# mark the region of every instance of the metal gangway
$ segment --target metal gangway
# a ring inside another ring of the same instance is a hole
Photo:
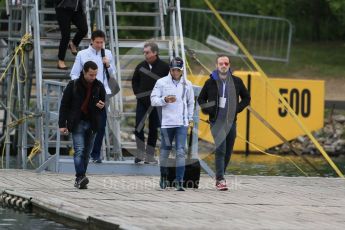
[[[8,42],[8,53],[4,59],[2,73],[6,73],[1,81],[1,93],[2,99],[0,105],[5,112],[5,134],[1,137],[4,142],[6,155],[6,168],[9,168],[9,156],[11,151],[18,151],[17,157],[18,167],[23,169],[35,167],[37,171],[50,170],[58,172],[67,172],[74,171],[72,158],[60,155],[60,150],[72,145],[70,140],[62,140],[59,134],[57,124],[59,105],[63,89],[69,79],[69,72],[56,69],[57,51],[60,36],[54,15],[55,11],[50,1],[38,0],[26,0],[22,1],[6,1],[6,13],[9,19],[1,20],[0,24],[7,24],[10,28],[8,34],[1,32],[1,38]],[[156,174],[160,172],[157,166],[146,165],[139,168],[132,163],[132,168],[122,153],[122,149],[135,150],[136,145],[132,138],[126,140],[124,136],[131,136],[134,130],[134,125],[128,125],[135,116],[135,98],[132,92],[130,83],[134,67],[143,59],[142,52],[143,44],[148,40],[154,40],[160,48],[160,57],[168,62],[173,55],[184,56],[182,25],[180,10],[180,1],[150,0],[139,1],[131,0],[87,0],[87,15],[89,31],[93,28],[98,28],[104,30],[107,36],[107,47],[112,51],[116,61],[117,72],[116,77],[121,86],[121,93],[112,99],[110,104],[107,129],[106,133],[104,155],[106,160],[102,167],[92,166],[88,169],[97,173],[105,170],[111,172],[150,174]],[[129,25],[123,24],[124,21],[131,23],[133,18],[148,17],[152,18],[152,25]],[[169,17],[171,38],[166,36],[165,21]],[[90,31],[88,37],[83,40],[79,47],[86,48],[90,42]],[[193,138],[193,154],[197,154],[197,138]],[[74,63],[73,57],[67,54],[66,61],[70,64]],[[122,162],[117,165],[114,172],[114,162]],[[21,50],[16,53],[11,52],[16,49]],[[135,11],[126,11],[129,7]],[[197,127],[193,135],[197,135]],[[32,161],[33,166],[27,164]],[[122,31],[132,31],[126,33]]]
[[[18,167],[24,169],[32,166],[27,163],[32,161],[39,172],[47,169],[59,172],[73,170],[71,157],[60,155],[60,150],[71,147],[71,140],[61,140],[57,128],[57,120],[59,104],[63,88],[69,79],[69,71],[58,70],[56,66],[58,45],[60,38],[53,3],[48,0],[7,0],[5,8],[0,9],[3,15],[9,15],[0,19],[0,56],[2,60],[0,86],[0,131],[6,157],[6,168],[9,168],[9,156],[11,151],[17,152]],[[225,35],[207,30],[207,22],[212,23],[212,19],[208,11],[182,8],[179,0],[87,0],[87,18],[89,33],[80,45],[81,49],[86,48],[90,43],[91,30],[95,28],[105,30],[107,37],[106,47],[110,49],[116,59],[116,77],[121,87],[120,93],[111,99],[108,117],[105,141],[103,151],[103,156],[106,161],[110,161],[126,163],[126,156],[127,152],[133,155],[136,148],[134,137],[135,106],[136,100],[131,88],[131,79],[135,66],[143,60],[142,49],[145,42],[149,40],[154,40],[160,48],[160,58],[168,62],[172,56],[180,56],[186,61],[185,53],[189,53],[190,43],[185,42],[185,38],[189,37],[201,43],[206,43],[211,46],[220,42]],[[244,40],[254,45],[253,51],[257,53],[257,58],[287,62],[289,57],[289,46],[291,39],[291,25],[286,21],[276,18],[256,18],[258,26],[261,21],[271,26],[264,29],[260,41],[267,37],[265,31],[271,31],[274,39],[273,45],[279,47],[278,56],[273,53],[259,54],[263,50],[273,50],[262,43],[255,43],[255,38],[249,37]],[[220,12],[226,17],[233,22],[235,17],[240,34],[243,30],[240,22],[244,17],[253,18],[249,15],[229,14],[225,12]],[[192,149],[193,157],[197,157],[197,124],[195,128]],[[71,66],[74,58],[67,52],[66,62]],[[194,51],[199,54],[206,51],[195,46]],[[196,31],[189,30],[196,22],[203,26],[195,27]],[[260,27],[256,27],[255,37],[260,35]],[[280,27],[280,23],[287,23],[281,26],[283,32],[274,29]],[[196,110],[195,123],[198,124],[198,111]],[[221,50],[216,49],[211,52],[225,53]],[[141,24],[150,20],[150,25]],[[210,34],[216,37],[210,40]],[[3,49],[7,49],[7,53],[3,54]],[[241,52],[233,55],[242,56]],[[271,19],[270,24],[266,21]],[[153,171],[158,172],[156,167]]]

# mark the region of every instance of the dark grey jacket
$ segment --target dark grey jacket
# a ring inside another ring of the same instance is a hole
[[[132,80],[132,85],[133,91],[137,99],[147,106],[151,106],[150,96],[153,89],[158,79],[162,78],[168,75],[170,69],[168,64],[163,61],[158,57],[156,61],[152,65],[151,71],[149,65],[146,61],[141,62],[135,69]]]

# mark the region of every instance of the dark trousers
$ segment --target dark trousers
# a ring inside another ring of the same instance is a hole
[[[70,40],[71,24],[72,22],[78,29],[72,41],[74,45],[78,47],[78,46],[83,38],[84,38],[88,31],[87,23],[86,19],[86,15],[80,10],[76,12],[72,10],[68,9],[56,8],[56,16],[59,26],[61,33],[61,38],[59,48],[58,56],[59,60],[64,60],[65,58],[67,47],[68,49],[68,44]]]
[[[236,132],[237,126],[234,122],[230,128],[226,128],[226,126],[221,124],[215,124],[217,125],[211,124],[211,132],[216,146],[215,157],[216,179],[217,180],[223,180],[224,178],[224,174],[228,165],[230,161],[231,156],[236,137]]]
[[[102,110],[101,119],[101,123],[94,142],[93,149],[91,154],[91,158],[94,160],[96,160],[101,159],[100,152],[101,154],[101,149],[105,132],[107,117],[106,109],[104,109]]]
[[[136,115],[135,138],[136,136],[137,152],[138,150],[136,157],[142,160],[144,157],[144,153],[146,152],[147,156],[147,160],[152,160],[154,156],[155,149],[158,136],[158,129],[160,125],[158,113],[156,108],[151,106],[152,105],[147,105],[143,103],[139,100],[137,100]],[[149,129],[147,143],[146,148],[145,152],[145,142],[144,132],[145,122],[148,115],[149,121]]]

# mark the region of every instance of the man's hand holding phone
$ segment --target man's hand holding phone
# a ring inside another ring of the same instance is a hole
[[[99,109],[103,109],[105,105],[106,104],[102,101],[100,99],[96,105]]]
[[[164,99],[166,103],[172,103],[176,102],[176,95],[169,95],[164,98]]]

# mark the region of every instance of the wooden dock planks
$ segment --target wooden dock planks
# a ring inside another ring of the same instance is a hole
[[[230,185],[230,190],[226,192],[219,192],[214,189],[214,183],[208,176],[201,176],[200,189],[194,190],[190,189],[185,192],[177,192],[172,189],[161,191],[158,186],[159,177],[139,176],[99,175],[89,175],[90,183],[87,190],[78,190],[73,187],[74,181],[73,175],[46,173],[38,174],[30,171],[14,170],[0,170],[0,191],[14,192],[31,198],[33,205],[52,211],[58,215],[77,220],[86,224],[90,218],[104,221],[119,226],[124,229],[258,229],[345,229],[345,220],[344,216],[345,204],[345,180],[336,178],[275,177],[233,176],[228,176],[227,180]]]

